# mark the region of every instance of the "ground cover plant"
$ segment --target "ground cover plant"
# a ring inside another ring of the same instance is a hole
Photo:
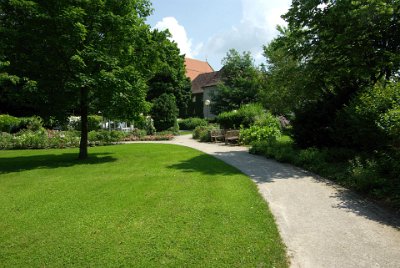
[[[178,267],[287,267],[285,252],[272,216],[254,184],[237,170],[214,158],[192,149],[172,145],[150,144],[133,144],[90,148],[90,157],[83,161],[77,159],[76,149],[2,151],[0,155],[0,249],[0,264],[6,267],[44,267],[75,266],[111,267],[124,266],[149,267],[161,266]]]

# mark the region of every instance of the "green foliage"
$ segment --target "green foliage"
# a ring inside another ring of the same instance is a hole
[[[142,129],[146,131],[147,135],[154,135],[156,132],[156,130],[154,126],[154,120],[149,116],[145,116],[141,115],[134,121],[135,123],[135,127],[139,129]]]
[[[211,131],[214,130],[219,129],[219,127],[218,125],[210,124],[211,125],[203,126],[198,126],[194,129],[193,134],[193,139],[196,139],[201,141],[202,142],[211,142]]]
[[[400,123],[398,110],[400,109],[400,83],[387,83],[386,85],[378,84],[361,92],[351,101],[349,105],[342,110],[336,120],[336,130],[335,128],[336,137],[335,141],[342,146],[370,151],[392,147],[398,147]]]
[[[190,81],[186,76],[186,71],[185,67],[184,56],[180,55],[180,51],[176,43],[169,40],[171,36],[169,32],[159,32],[158,30],[154,30],[151,36],[155,45],[152,51],[152,55],[156,60],[152,77],[148,80],[149,89],[147,93],[147,100],[151,101],[166,93],[175,95],[177,106],[179,109],[179,117],[183,118],[188,116],[189,108],[191,101],[191,85]]]
[[[165,93],[153,101],[153,106],[151,111],[152,117],[154,120],[154,125],[158,132],[159,131],[168,130],[174,127],[176,123],[178,114],[178,110],[176,106],[176,100],[174,95]]]
[[[57,148],[64,148],[79,147],[80,136],[78,131],[47,131],[42,128],[36,131],[29,129],[23,130],[13,135],[8,133],[0,133],[0,150],[23,149],[34,149]],[[105,145],[121,141],[128,135],[123,132],[117,131],[99,130],[101,131],[93,131],[89,132],[89,139],[88,144],[92,146],[101,145]]]
[[[21,130],[26,129],[34,131],[37,131],[43,128],[43,120],[39,117],[38,116],[26,117],[19,118],[8,115],[0,115],[0,132],[15,133],[19,132]]]
[[[21,131],[14,135],[6,133],[2,133],[0,136],[0,150],[23,149],[35,149],[54,148],[58,148],[79,147],[79,133],[74,131],[69,131],[63,132],[55,131],[51,132],[41,129],[37,131],[27,130]]]
[[[144,129],[135,129],[129,134],[134,136],[136,137],[141,138],[142,138],[147,135],[147,131]]]
[[[94,115],[89,115],[88,118],[88,130],[91,131],[99,130],[101,128],[101,124],[103,120],[102,116]],[[70,127],[75,130],[81,131],[81,120],[79,119],[80,120],[71,121],[70,123]]]
[[[229,111],[231,112],[224,112],[218,115],[216,119],[219,124],[220,124],[222,128],[227,129],[237,129],[242,126],[246,128],[253,124],[257,121],[262,119],[266,114],[263,107],[259,104],[249,104],[241,106],[238,110]]]
[[[178,121],[180,129],[185,130],[193,130],[198,126],[205,126],[209,123],[208,122],[206,119],[194,117],[195,118],[189,118],[183,119]]]
[[[220,84],[212,97],[211,108],[211,112],[217,115],[221,113],[237,109],[246,104],[257,102],[259,92],[262,86],[263,77],[262,73],[254,64],[254,60],[249,52],[244,52],[242,55],[234,49],[231,49],[223,60],[223,67],[221,71],[222,83]]]
[[[264,126],[254,125],[249,128],[240,130],[240,141],[245,144],[252,144],[256,142],[264,141],[268,141],[272,142],[275,141],[279,136],[280,138],[281,133],[280,129],[274,126]]]
[[[321,147],[350,146],[360,148],[366,146],[371,150],[379,148],[382,144],[379,138],[382,131],[377,128],[376,116],[370,116],[376,105],[370,102],[370,107],[364,103],[363,112],[357,111],[355,101],[367,92],[375,90],[373,86],[378,83],[389,83],[396,79],[400,68],[399,35],[400,17],[395,15],[400,12],[400,2],[383,0],[365,1],[342,0],[338,1],[316,1],[300,0],[294,2],[284,18],[288,23],[288,28],[280,28],[280,35],[263,49],[267,58],[266,85],[261,95],[264,105],[277,114],[285,114],[296,113],[293,121],[295,143],[304,148],[312,146]]]
[[[99,131],[90,131],[88,134],[89,143],[96,145],[100,145],[109,144],[123,140],[123,138],[127,136],[128,135],[121,131],[115,131],[101,130]]]
[[[12,108],[14,112],[29,111],[47,118],[53,116],[63,122],[73,110],[80,112],[84,123],[88,113],[100,111],[108,118],[127,120],[132,120],[140,114],[148,112],[149,106],[146,101],[147,81],[151,76],[153,69],[152,50],[156,44],[151,39],[151,30],[144,19],[151,14],[151,3],[147,0],[117,1],[89,0],[85,1],[75,1],[61,0],[56,2],[19,0],[21,1],[0,1],[0,40],[2,40],[0,48],[0,60],[8,63],[3,72],[22,78],[14,85],[0,88],[8,103],[17,103],[17,106]],[[82,144],[80,156],[85,159],[87,153],[86,145],[87,132],[86,124],[82,129]]]
[[[16,132],[19,128],[21,120],[18,118],[5,114],[1,114],[0,117],[0,132],[12,133]]]

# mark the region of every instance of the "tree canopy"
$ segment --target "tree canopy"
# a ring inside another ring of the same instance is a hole
[[[82,128],[80,157],[84,159],[87,155],[87,114],[99,112],[110,119],[132,120],[140,114],[149,111],[150,106],[146,99],[149,81],[154,81],[164,72],[172,77],[171,81],[176,84],[183,83],[181,75],[184,68],[183,61],[175,44],[168,40],[166,33],[151,30],[144,19],[152,13],[151,4],[148,0],[88,0],[84,1],[62,0],[53,1],[35,0],[12,0],[0,2],[0,45],[1,77],[0,91],[1,101],[11,105],[8,109],[18,109],[47,118],[53,115],[61,120],[73,113],[81,114]],[[180,100],[184,101],[186,97],[182,96]]]
[[[222,61],[223,67],[221,70],[222,83],[218,84],[218,89],[212,97],[211,109],[214,114],[218,114],[222,112],[238,109],[241,105],[251,103],[257,102],[259,93],[262,86],[262,81],[263,77],[261,71],[254,65],[254,60],[249,52],[243,52],[241,55],[238,51],[231,49]]]
[[[267,85],[262,95],[267,106],[270,105],[276,113],[295,113],[294,130],[296,140],[301,144],[308,146],[327,146],[335,143],[334,138],[339,130],[336,126],[338,112],[350,104],[351,100],[358,97],[362,92],[380,82],[388,82],[398,77],[400,68],[400,2],[388,0],[371,0],[363,1],[341,0],[294,0],[289,10],[283,17],[288,23],[287,28],[280,30],[280,35],[265,48],[268,66],[267,77]]]
[[[160,32],[156,30],[152,32],[153,41],[157,44],[153,48],[152,54],[156,61],[154,65],[153,75],[149,81],[149,88],[147,96],[147,100],[150,101],[159,97],[165,93],[174,95],[176,99],[176,104],[179,109],[179,116],[183,118],[188,117],[188,109],[191,98],[191,85],[190,81],[186,76],[184,56],[180,55],[180,51],[176,44],[170,41],[169,39],[171,35],[166,31]]]

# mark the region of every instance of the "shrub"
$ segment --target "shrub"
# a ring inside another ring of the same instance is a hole
[[[37,116],[34,116],[30,117],[26,117],[19,119],[21,120],[20,123],[19,128],[22,129],[27,129],[32,131],[36,131],[43,130],[43,120],[41,117]]]
[[[298,152],[294,149],[293,144],[293,140],[288,136],[282,136],[277,139],[272,141],[265,141],[255,142],[250,149],[250,153],[264,155],[268,157],[273,158],[281,162],[294,163],[297,157]]]
[[[236,110],[228,112],[224,112],[218,115],[216,120],[220,124],[222,128],[227,129],[237,129],[241,127],[241,126],[245,128],[249,127],[257,121],[261,119],[266,113],[263,108],[260,104],[247,104],[249,105],[244,105],[240,107],[236,112]]]
[[[193,117],[195,118],[191,118],[183,119],[178,121],[180,129],[185,130],[193,130],[198,126],[207,126],[208,123],[206,119],[199,118]]]
[[[397,139],[400,128],[400,83],[388,83],[386,86],[378,84],[361,92],[339,113],[336,121],[335,140],[340,146],[371,152],[375,150],[379,150],[396,145],[399,140]]]
[[[4,132],[0,132],[0,149],[3,150],[13,149],[14,147],[14,136],[8,133]]]
[[[20,130],[29,129],[27,130],[37,131],[42,129],[43,127],[43,119],[38,116],[27,117],[23,117],[19,118],[8,115],[0,115],[0,132],[15,133],[19,132]]]
[[[26,149],[39,149],[46,148],[47,146],[47,134],[44,130],[33,132],[35,131],[30,130],[26,130],[18,133],[18,140],[17,138],[18,143],[17,148]]]
[[[144,129],[133,129],[135,130],[131,131],[130,135],[136,137],[141,138],[147,135],[147,131]]]
[[[256,142],[265,141],[271,142],[276,140],[281,134],[281,132],[279,128],[273,127],[254,125],[247,129],[241,129],[240,132],[240,141],[245,144],[252,144]]]
[[[101,123],[103,119],[102,116],[94,115],[89,115],[88,118],[88,130],[91,131],[99,130],[101,127]],[[70,117],[69,125],[70,129],[76,130],[79,131],[81,130],[81,121],[80,117]]]
[[[120,131],[115,131],[101,130],[99,131],[90,131],[88,134],[88,139],[92,146],[93,145],[97,145],[110,144],[114,142],[118,142],[123,140],[127,135],[124,132]]]
[[[193,138],[196,139],[200,140],[202,142],[210,142],[211,140],[211,131],[215,129],[219,129],[218,125],[210,125],[206,126],[197,126],[193,132]]]
[[[153,106],[151,112],[152,116],[154,120],[154,125],[157,131],[161,131],[166,130],[173,128],[176,123],[178,114],[178,109],[176,105],[176,100],[174,95],[165,93],[153,101]]]
[[[269,113],[261,113],[255,120],[254,125],[253,125],[246,129],[242,128],[240,132],[240,137],[241,141],[245,144],[252,144],[256,142],[265,141],[271,142],[274,141],[281,136],[281,127],[278,119],[273,116]]]
[[[17,132],[19,128],[21,121],[20,119],[6,114],[2,114],[1,116],[0,114],[0,132],[13,133]]]

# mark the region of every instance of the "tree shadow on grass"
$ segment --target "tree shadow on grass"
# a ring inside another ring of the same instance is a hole
[[[0,158],[0,174],[6,174],[8,173],[19,172],[37,169],[51,169],[63,167],[69,167],[79,165],[95,165],[113,162],[115,162],[117,159],[111,156],[111,153],[90,153],[88,159],[82,160],[77,159],[77,153],[65,153],[63,154],[47,154],[27,156],[23,156],[4,158]]]
[[[233,167],[227,165],[221,161],[211,156],[203,154],[205,155],[200,155],[173,165],[167,166],[167,168],[181,170],[181,171],[190,173],[193,172],[197,172],[206,175],[234,175],[241,174],[241,172]]]

